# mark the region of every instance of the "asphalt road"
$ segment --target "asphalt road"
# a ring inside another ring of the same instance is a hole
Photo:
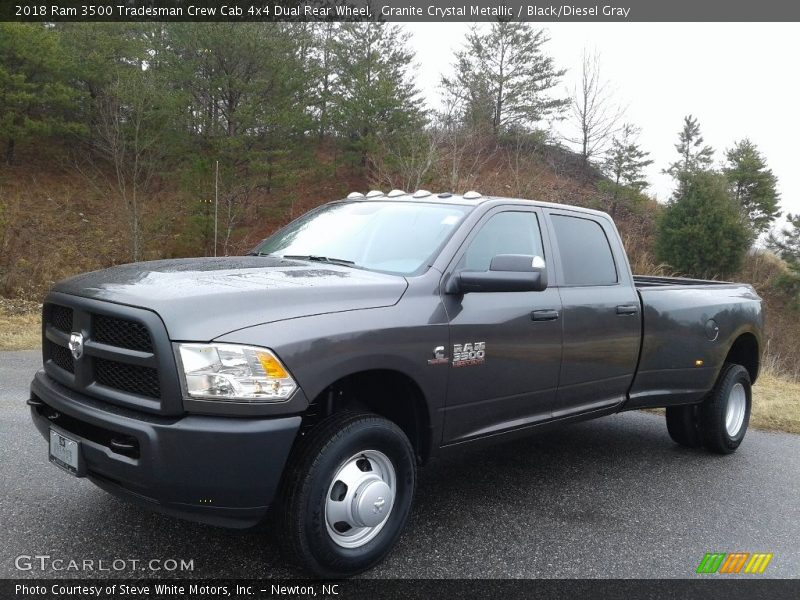
[[[775,555],[764,576],[800,578],[800,436],[751,431],[737,453],[724,457],[683,449],[670,442],[662,417],[650,414],[630,413],[570,426],[556,433],[474,451],[454,459],[438,459],[421,471],[415,509],[406,532],[389,559],[366,575],[370,577],[550,577],[693,578],[705,552],[771,552]],[[280,554],[268,533],[235,533],[154,514],[114,499],[84,480],[75,479],[47,463],[45,442],[31,425],[25,403],[28,383],[39,362],[39,352],[0,352],[0,577],[37,576],[84,576],[92,573],[17,571],[14,566],[16,556],[46,554],[69,561],[126,559],[193,559],[194,571],[181,576],[210,577],[288,577],[300,575]],[[121,571],[117,575],[130,577],[150,574]],[[113,571],[94,574],[113,577]]]

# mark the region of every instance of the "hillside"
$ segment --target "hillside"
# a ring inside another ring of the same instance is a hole
[[[0,294],[6,297],[38,302],[53,282],[76,273],[130,261],[129,238],[121,206],[108,204],[107,197],[64,158],[70,150],[50,147],[21,148],[17,165],[0,167],[0,197],[2,204],[0,227]],[[629,255],[635,274],[664,274],[668,272],[653,259],[653,242],[660,205],[644,196],[636,203],[612,207],[608,195],[598,192],[597,173],[586,174],[568,151],[549,148],[520,153],[516,148],[502,148],[486,159],[473,161],[480,167],[462,178],[467,185],[487,194],[534,198],[612,211]],[[314,149],[313,158],[292,182],[270,192],[260,190],[250,198],[236,227],[232,231],[228,245],[228,254],[245,253],[259,240],[298,215],[323,202],[375,186],[367,174],[341,162],[332,143],[325,143]],[[188,193],[178,174],[162,173],[144,212],[144,259],[205,255],[213,253],[212,205]],[[767,315],[767,345],[766,362],[775,373],[797,379],[800,360],[798,313],[775,283],[786,267],[770,253],[749,254],[737,279],[752,283],[765,300]],[[426,174],[424,186],[436,191],[449,189],[445,169],[433,169]],[[208,218],[198,225],[198,205]]]

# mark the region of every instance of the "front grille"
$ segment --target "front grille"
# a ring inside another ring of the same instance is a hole
[[[143,412],[164,415],[178,415],[183,413],[182,396],[170,339],[161,319],[153,311],[55,292],[46,301],[43,309],[44,327],[43,353],[45,370],[49,376],[69,389],[107,403]],[[84,335],[83,354],[75,360],[69,348],[71,333]]]
[[[72,332],[73,310],[70,308],[54,304],[49,304],[47,320],[53,327],[63,332],[68,333]]]
[[[146,352],[153,352],[153,346],[149,332],[142,324],[132,321],[115,318],[98,314],[93,317],[93,339],[98,342],[114,346]]]
[[[94,363],[95,380],[99,384],[124,391],[130,393],[153,398],[160,398],[161,394],[157,369],[95,358]]]
[[[47,342],[48,354],[51,360],[62,369],[70,373],[74,373],[74,364],[71,352],[66,348],[56,344],[48,340]]]

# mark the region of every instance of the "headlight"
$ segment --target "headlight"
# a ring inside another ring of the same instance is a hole
[[[296,390],[296,384],[276,356],[270,351],[264,348],[230,344],[181,344],[176,344],[181,363],[184,388],[189,397],[216,401],[273,402],[285,400]]]

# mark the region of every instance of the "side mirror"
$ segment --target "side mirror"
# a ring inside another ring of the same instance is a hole
[[[497,255],[492,260],[488,271],[461,271],[454,274],[447,283],[445,292],[449,294],[463,294],[473,292],[504,292],[527,291],[544,291],[547,287],[547,276],[545,260],[541,256],[519,255]]]

